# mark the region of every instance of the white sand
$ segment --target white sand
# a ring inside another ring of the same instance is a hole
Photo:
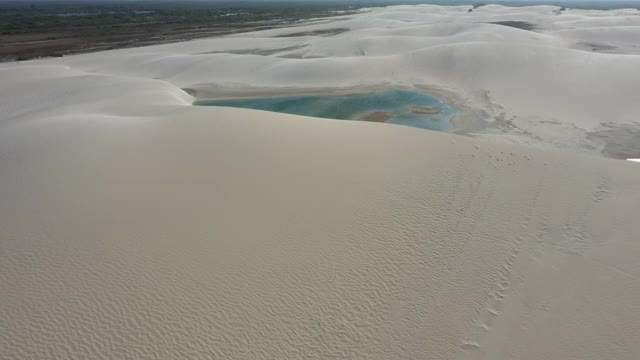
[[[640,170],[637,164],[571,153],[577,151],[600,152],[588,134],[602,127],[633,126],[639,112],[640,57],[624,35],[640,24],[640,12],[623,10],[602,12],[572,10],[555,17],[554,7],[506,8],[488,5],[467,14],[468,7],[406,6],[375,10],[332,23],[175,44],[0,65],[0,359],[331,359],[640,359],[640,246],[637,219],[640,209]],[[218,95],[375,85],[434,88],[480,113],[513,120],[513,130],[488,127],[478,136],[574,151],[546,150],[384,124],[307,118],[247,110],[189,106],[194,99],[179,88],[187,87]],[[306,44],[293,52],[318,59],[290,59],[274,55],[192,54],[227,49],[282,48]],[[609,33],[621,53],[605,54],[574,48],[576,40],[603,39]],[[330,37],[270,38],[274,34],[343,27],[352,31]],[[542,27],[541,33],[482,23],[508,20],[530,21]],[[586,31],[601,26],[613,31]]]
[[[474,110],[468,120],[478,136],[506,142],[596,154],[604,150],[606,155],[621,158],[640,157],[640,131],[630,139],[611,138],[611,133],[625,132],[627,126],[638,127],[640,83],[640,11],[631,9],[610,11],[568,10],[556,15],[558,8],[551,6],[511,8],[494,5],[485,6],[468,13],[469,7],[425,6],[390,7],[307,26],[242,34],[227,37],[140,48],[111,51],[44,61],[48,66],[69,66],[76,71],[123,77],[156,79],[180,88],[196,88],[206,95],[223,96],[246,95],[254,92],[296,94],[305,89],[347,89],[357,86],[417,87],[447,91],[455,96],[447,100],[461,104]],[[340,28],[351,30],[335,36],[273,37],[279,35]],[[524,21],[536,26],[533,31],[492,24],[498,21]],[[607,150],[606,144],[614,141],[615,150]]]

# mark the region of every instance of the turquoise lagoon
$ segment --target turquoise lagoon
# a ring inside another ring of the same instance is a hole
[[[195,105],[231,107],[253,109],[323,118],[347,120],[357,120],[376,112],[388,113],[390,118],[385,122],[440,131],[446,131],[452,128],[450,118],[459,112],[447,106],[436,98],[426,94],[412,91],[398,90],[335,95],[317,95],[225,100],[200,102]],[[414,106],[441,109],[438,114],[426,114],[416,113]]]

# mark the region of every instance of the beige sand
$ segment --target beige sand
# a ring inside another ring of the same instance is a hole
[[[147,48],[123,50],[0,66],[0,359],[585,359],[640,359],[640,245],[636,218],[640,212],[640,168],[639,164],[378,123],[317,119],[238,109],[190,106],[194,98],[179,89],[219,75],[219,88],[241,90],[245,80],[253,77],[259,85],[327,87],[357,84],[369,76],[425,75],[416,65],[385,73],[389,61],[432,64],[439,47],[400,56],[299,60],[247,55],[189,55],[184,49],[207,51],[221,43],[248,46],[242,43],[271,41],[248,38],[216,39]],[[466,13],[467,8],[397,7],[365,13],[340,23],[369,27],[358,35],[365,40],[374,30],[423,33],[425,28],[409,29],[410,20],[442,22],[444,27],[429,30],[446,38],[451,14]],[[490,6],[475,10],[493,21],[526,19],[556,8],[509,9]],[[594,79],[593,66],[603,60],[636,65],[635,55],[595,54],[593,63],[580,70]],[[495,81],[491,63],[484,63],[487,73],[471,68],[485,82],[507,84],[508,74]],[[558,66],[567,66],[584,51],[566,49],[552,53],[568,55]],[[273,47],[299,41],[332,41],[306,38],[273,38]],[[485,46],[471,43],[445,51],[451,55]],[[623,90],[635,75],[616,78]],[[485,54],[485,58],[503,59],[503,54]],[[620,67],[599,75],[610,78]],[[504,107],[519,108],[505,97]],[[311,70],[324,68],[315,79]],[[256,72],[245,76],[249,64]],[[350,32],[338,35],[359,39]]]

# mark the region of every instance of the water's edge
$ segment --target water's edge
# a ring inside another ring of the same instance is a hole
[[[201,106],[216,106],[244,108],[331,119],[384,122],[439,131],[450,131],[453,127],[451,118],[459,114],[458,110],[450,107],[437,98],[425,93],[407,90],[386,90],[380,91],[340,94],[329,94],[271,97],[218,100],[195,101],[194,105]]]

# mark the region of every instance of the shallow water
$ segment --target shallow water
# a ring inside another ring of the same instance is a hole
[[[336,95],[321,95],[229,100],[200,102],[196,105],[233,107],[253,109],[332,119],[355,120],[373,112],[386,112],[392,117],[385,122],[440,131],[445,131],[453,128],[449,118],[458,113],[458,111],[445,105],[436,98],[423,93],[401,90],[388,90],[390,91]],[[442,109],[439,114],[417,114],[412,112],[412,106],[419,106]]]

